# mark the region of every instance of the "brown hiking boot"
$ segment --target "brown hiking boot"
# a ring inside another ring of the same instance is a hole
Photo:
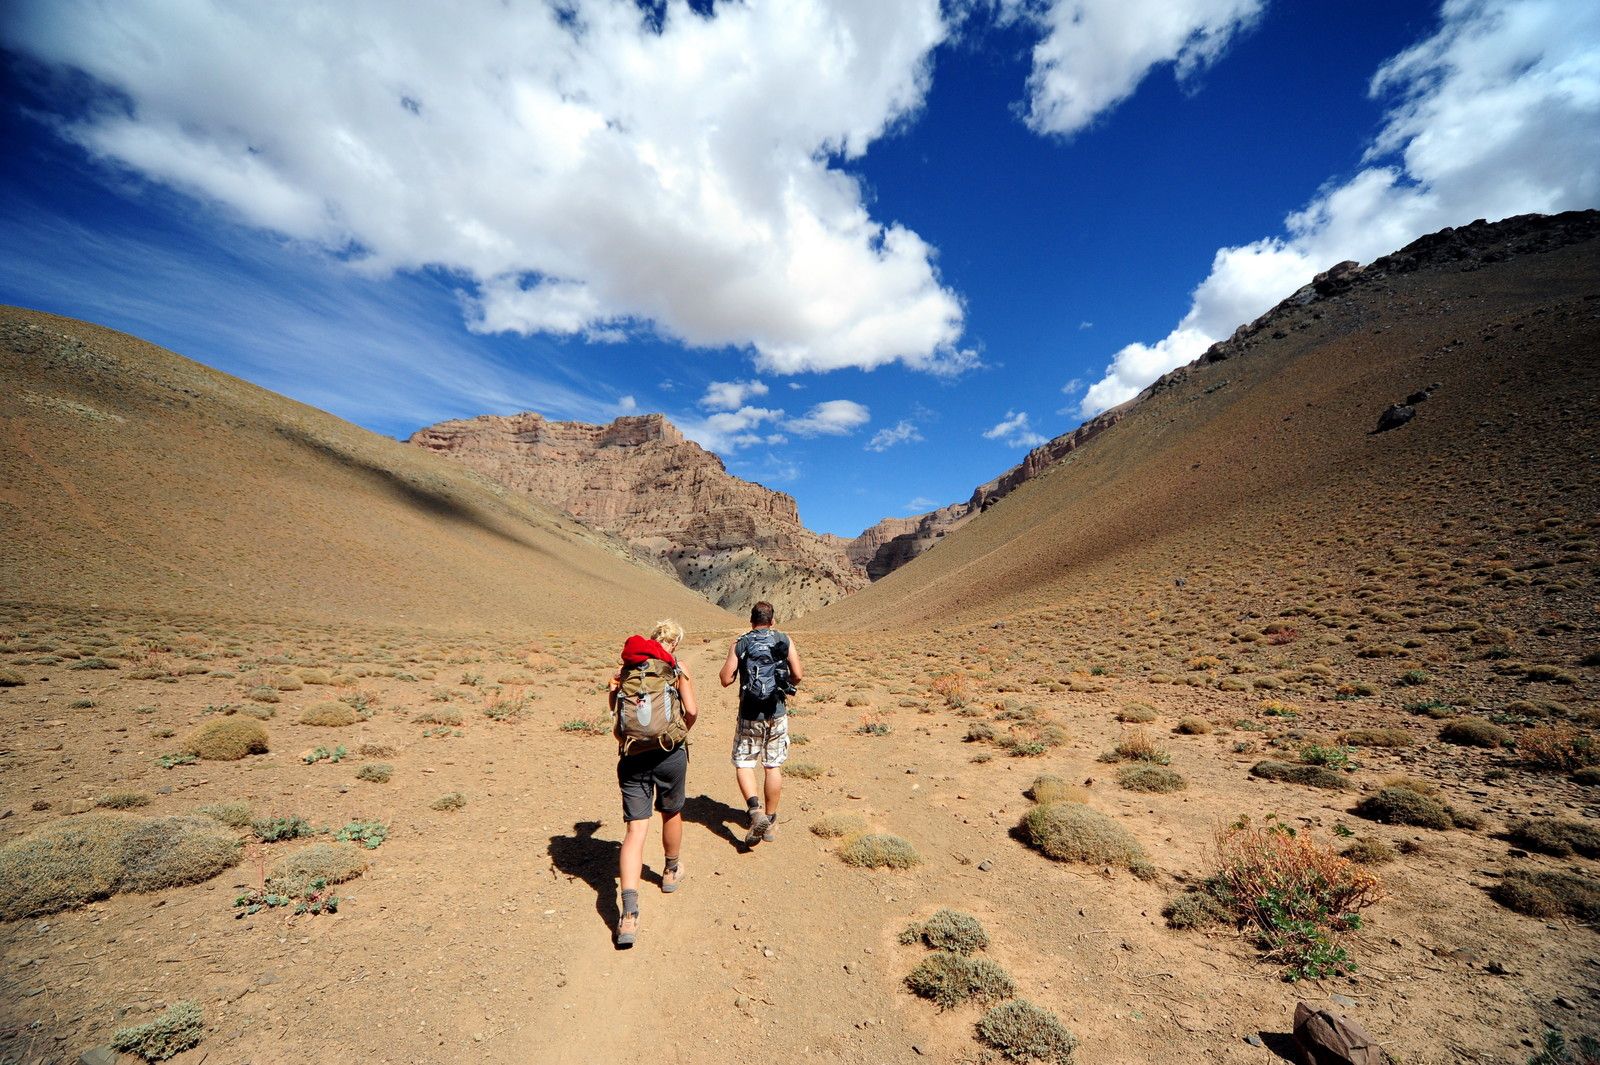
[[[681,862],[678,866],[665,870],[661,877],[661,888],[664,893],[671,893],[677,890],[685,874]]]
[[[628,948],[634,945],[639,925],[639,913],[623,913],[618,922],[615,940],[616,946],[620,948]]]
[[[761,839],[766,842],[771,842],[775,841],[777,833],[778,815],[774,813],[769,816],[767,826],[761,835]]]
[[[752,845],[765,838],[771,826],[771,820],[763,811],[753,810],[750,814],[750,825],[744,841],[747,845]]]

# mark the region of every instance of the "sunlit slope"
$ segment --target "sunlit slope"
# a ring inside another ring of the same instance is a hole
[[[665,575],[636,564],[619,546],[544,507],[508,495],[450,463],[123,334],[69,319],[7,307],[0,311],[0,598],[28,602],[211,613],[270,619],[345,620],[429,626],[638,627],[671,613],[692,626],[729,625],[733,619]]]
[[[1600,243],[1587,239],[1550,251],[1439,264],[1360,283],[1342,295],[1276,311],[1247,349],[1221,362],[1184,369],[1110,430],[951,535],[933,550],[844,602],[806,619],[806,627],[847,629],[977,623],[1068,604],[1073,612],[1052,622],[1137,629],[1128,615],[1199,598],[1218,612],[1269,614],[1316,597],[1320,585],[1375,603],[1415,587],[1383,587],[1401,552],[1428,551],[1441,598],[1452,588],[1450,570],[1550,566],[1568,576],[1545,605],[1593,604],[1595,558],[1590,523],[1600,509],[1600,440]],[[1528,580],[1483,580],[1454,587],[1461,606],[1501,602]],[[1409,425],[1374,435],[1384,408],[1437,383]],[[1070,646],[1083,632],[1047,633]],[[1566,531],[1540,537],[1537,521]],[[1571,551],[1549,540],[1573,538]]]

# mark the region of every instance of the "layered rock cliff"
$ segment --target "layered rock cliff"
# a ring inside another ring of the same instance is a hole
[[[504,487],[560,507],[582,523],[626,541],[641,556],[675,573],[683,583],[730,610],[742,611],[757,599],[769,599],[782,617],[794,618],[866,584],[865,572],[849,559],[843,539],[814,533],[802,526],[794,498],[730,475],[719,458],[691,441],[660,414],[623,417],[607,425],[552,421],[532,412],[443,422],[417,431],[407,442],[453,459]]]

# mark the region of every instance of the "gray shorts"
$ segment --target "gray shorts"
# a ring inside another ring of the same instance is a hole
[[[688,743],[681,743],[671,751],[651,750],[618,758],[617,775],[623,799],[624,821],[649,820],[653,807],[664,814],[679,813],[685,805],[688,756]]]
[[[765,719],[738,719],[732,754],[733,765],[737,768],[753,768],[759,763],[767,768],[778,768],[786,761],[790,743],[787,725],[787,714]]]

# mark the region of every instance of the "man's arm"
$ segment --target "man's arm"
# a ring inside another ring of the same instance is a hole
[[[719,679],[722,686],[726,687],[732,684],[737,676],[738,662],[736,652],[737,640],[730,647],[727,657],[719,674]]]
[[[693,729],[698,715],[698,708],[691,677],[685,672],[678,675],[677,683],[686,729]]]
[[[800,656],[792,636],[789,640],[789,652],[787,658],[790,674],[791,683],[798,684],[803,680],[803,670]]]

